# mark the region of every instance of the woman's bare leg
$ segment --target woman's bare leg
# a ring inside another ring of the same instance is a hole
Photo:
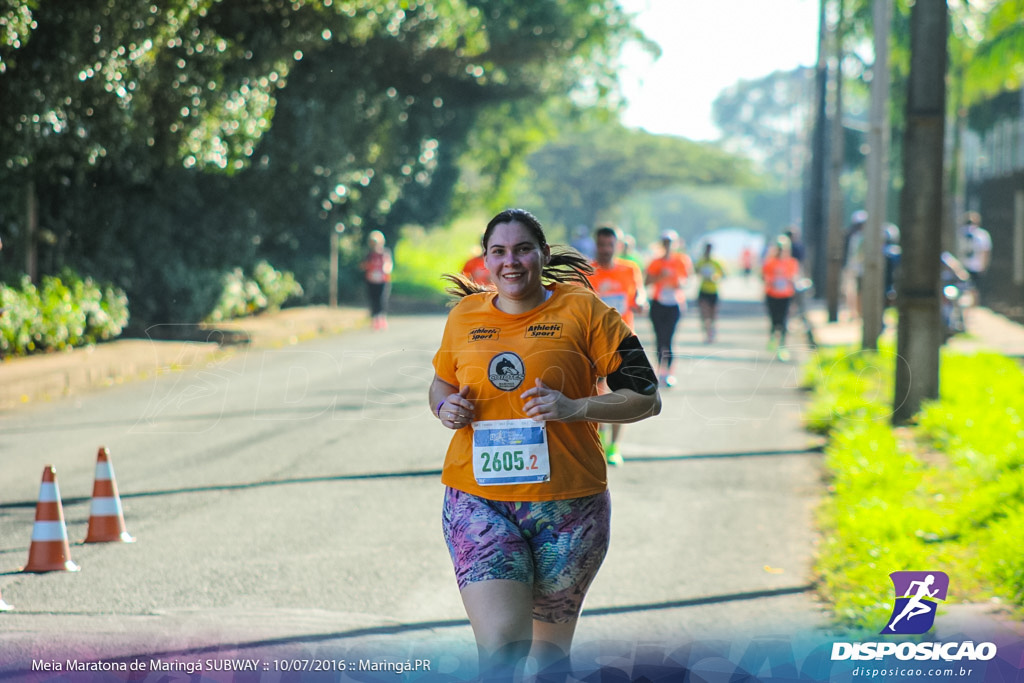
[[[500,579],[470,583],[461,590],[462,599],[474,632],[479,654],[481,679],[485,681],[510,681],[521,675],[523,666],[530,651],[534,633],[534,625],[532,617],[532,586],[522,582]]]
[[[552,623],[533,620],[533,644],[530,654],[536,665],[536,683],[553,683],[565,681],[571,668],[570,661],[570,650],[578,619],[563,623]]]

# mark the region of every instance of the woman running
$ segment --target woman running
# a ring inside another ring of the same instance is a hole
[[[704,248],[702,257],[695,266],[696,271],[700,277],[700,283],[698,293],[698,305],[705,335],[705,343],[711,343],[715,340],[719,292],[719,283],[725,274],[724,268],[718,260],[712,257],[713,246],[709,241]]]
[[[374,230],[368,234],[368,248],[367,253],[361,265],[366,283],[373,330],[382,330],[387,328],[387,308],[391,284],[391,275],[393,268],[393,258],[390,250],[385,245],[385,237],[380,231]]]
[[[440,347],[433,360],[435,374],[429,390],[430,408],[445,427],[454,430],[443,468],[443,526],[461,595],[476,638],[483,679],[506,679],[522,671],[529,654],[540,673],[568,675],[570,646],[585,595],[606,553],[609,534],[610,512],[606,465],[597,430],[597,422],[633,422],[658,414],[661,406],[656,377],[638,340],[618,314],[587,288],[588,261],[574,250],[551,250],[538,219],[525,210],[509,209],[493,217],[481,240],[495,292],[458,275],[445,276],[456,285],[449,291],[461,297],[450,313]],[[605,375],[611,394],[596,395],[596,379]]]
[[[685,309],[685,294],[684,287],[688,278],[693,272],[692,260],[682,251],[683,244],[675,230],[665,230],[661,235],[663,254],[650,262],[645,273],[645,283],[651,288],[650,297],[650,317],[655,332],[658,366],[658,375],[663,386],[670,387],[676,382],[672,372],[674,357],[672,349],[674,333]]]
[[[796,291],[795,282],[799,274],[799,263],[791,254],[791,241],[785,236],[779,236],[762,268],[765,287],[766,303],[771,325],[767,349],[775,351],[779,360],[787,361],[790,357],[786,344],[789,308]]]

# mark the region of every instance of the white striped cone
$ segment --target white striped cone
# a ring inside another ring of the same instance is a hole
[[[121,542],[128,543],[136,541],[126,530],[120,498],[118,492],[112,464],[109,457],[109,449],[101,446],[98,452],[92,501],[87,536],[84,543],[109,542]]]
[[[55,571],[77,571],[81,569],[71,560],[67,533],[56,476],[55,467],[47,465],[44,469],[36,511],[28,562],[23,571],[37,573]]]

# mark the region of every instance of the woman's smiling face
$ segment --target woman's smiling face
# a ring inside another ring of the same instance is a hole
[[[542,269],[547,261],[550,251],[546,245],[542,247],[529,229],[517,221],[495,224],[489,239],[485,255],[485,262],[498,292],[500,309],[509,312],[521,312],[532,308],[544,300],[544,292],[541,279]]]

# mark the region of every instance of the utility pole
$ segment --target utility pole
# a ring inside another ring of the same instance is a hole
[[[338,304],[339,251],[340,247],[340,236],[345,231],[345,226],[342,222],[337,222],[330,233],[329,276],[329,308],[337,308]]]
[[[828,69],[827,62],[827,32],[826,7],[828,0],[819,0],[819,20],[818,53],[815,80],[816,107],[812,135],[812,144],[807,183],[808,187],[803,224],[809,273],[816,286],[815,296],[820,297],[826,277],[826,242],[824,224],[824,189],[826,148],[827,102]]]
[[[838,321],[838,315],[845,244],[843,213],[843,197],[840,181],[845,153],[843,118],[843,71],[842,64],[844,56],[843,43],[843,0],[838,0],[837,18],[833,35],[836,61],[833,104],[833,115],[831,131],[831,146],[828,194],[828,238],[827,242],[828,268],[826,279],[826,300],[829,322]]]
[[[944,150],[948,16],[947,0],[919,0],[912,7],[910,26],[910,69],[907,87],[906,122],[903,150],[903,188],[900,205],[900,222],[902,226],[902,277],[899,298],[898,353],[896,368],[893,423],[906,423],[918,412],[923,401],[939,396],[939,354],[943,339],[939,303],[941,238],[943,209]]]
[[[38,256],[39,210],[38,199],[36,195],[36,186],[34,180],[29,180],[27,184],[26,199],[25,260],[25,269],[30,281],[38,284]]]
[[[872,71],[869,146],[870,150],[867,161],[868,182],[866,204],[868,218],[864,228],[864,267],[861,303],[863,328],[862,333],[862,348],[876,350],[878,337],[881,333],[884,309],[884,264],[882,231],[886,216],[888,177],[889,120],[888,113],[889,85],[888,45],[892,0],[873,0],[873,12],[875,57]]]

